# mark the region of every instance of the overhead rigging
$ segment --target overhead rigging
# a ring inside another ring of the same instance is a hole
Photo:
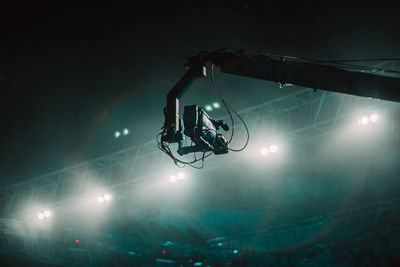
[[[256,53],[247,53],[243,50],[232,52],[223,49],[213,52],[201,52],[196,57],[188,58],[187,71],[167,95],[167,105],[164,109],[165,121],[161,131],[157,137],[158,146],[164,152],[180,167],[187,165],[197,168],[203,167],[205,158],[213,154],[224,154],[230,151],[242,151],[247,145],[249,141],[249,131],[243,118],[226,101],[216,85],[214,77],[215,66],[219,67],[221,72],[242,76],[255,78],[277,82],[283,85],[289,84],[360,96],[400,102],[400,77],[389,77],[388,74],[400,74],[397,71],[375,67],[355,65],[351,63],[374,61],[399,61],[399,58],[344,60],[320,60],[316,59],[269,55]],[[213,88],[227,111],[231,122],[231,136],[227,139],[218,132],[219,128],[229,131],[229,127],[227,123],[221,120],[215,120],[202,108],[196,105],[185,106],[182,119],[180,113],[179,100],[194,81],[198,78],[206,77],[208,65]],[[235,115],[243,124],[247,134],[243,147],[234,149],[229,146],[233,139],[235,131]],[[178,144],[177,153],[181,156],[191,153],[195,154],[193,160],[186,161],[179,158],[171,150],[169,146],[172,142]],[[197,152],[203,153],[200,158],[195,157]],[[189,146],[186,141],[188,136],[192,142]],[[200,166],[194,164],[200,161]]]

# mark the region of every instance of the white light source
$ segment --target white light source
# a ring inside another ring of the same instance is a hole
[[[274,153],[276,153],[278,151],[278,147],[275,145],[270,145],[269,148],[269,152]]]
[[[263,156],[267,156],[269,154],[269,150],[265,147],[262,147],[260,150],[260,154]]]
[[[38,216],[39,220],[43,220],[44,218],[44,214],[43,213],[39,213]]]
[[[369,120],[373,123],[377,122],[378,120],[378,115],[376,114],[371,114],[369,118]]]
[[[177,181],[177,177],[175,175],[171,175],[169,179],[171,181],[169,182],[175,183]]]
[[[105,194],[103,198],[105,200],[103,201],[109,202],[111,200],[112,196],[109,194]]]
[[[368,116],[363,116],[359,118],[359,124],[362,125],[366,125],[368,124],[370,120]]]
[[[178,172],[177,174],[177,178],[180,180],[184,180],[185,178],[185,173],[181,172]]]
[[[51,216],[51,212],[49,211],[45,211],[44,214],[45,217],[48,218]]]
[[[215,109],[219,109],[221,106],[219,102],[213,102],[212,104]]]
[[[210,105],[205,105],[205,110],[208,111],[212,111],[213,109],[214,108]]]
[[[103,196],[99,196],[97,199],[98,203],[102,204],[105,200]]]
[[[117,138],[119,138],[121,134],[119,131],[115,131],[114,133],[114,137]]]
[[[123,129],[122,133],[124,134],[122,135],[126,135],[125,136],[129,134],[129,129],[125,128],[126,129]]]

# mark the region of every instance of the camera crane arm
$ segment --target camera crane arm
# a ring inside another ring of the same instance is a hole
[[[221,50],[212,53],[202,52],[195,57],[189,58],[187,65],[188,70],[184,75],[167,95],[167,105],[165,111],[166,120],[164,125],[166,132],[164,140],[169,143],[178,143],[183,139],[182,128],[182,122],[179,116],[179,100],[194,81],[198,78],[206,76],[206,64],[210,62],[220,67],[220,71],[225,73],[277,82],[284,84],[290,84],[341,93],[360,96],[400,102],[400,78],[391,77],[361,72],[352,71],[328,65],[302,61],[292,57],[276,56],[271,56],[260,54],[248,54],[240,52],[232,52]]]

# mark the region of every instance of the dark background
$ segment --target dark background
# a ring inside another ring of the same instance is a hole
[[[208,1],[177,3],[166,1],[133,1],[128,4],[102,4],[98,1],[94,4],[51,3],[23,2],[16,4],[2,4],[0,11],[0,50],[1,126],[0,185],[6,185],[61,168],[153,139],[161,126],[165,95],[184,72],[185,55],[190,56],[202,50],[215,50],[220,48],[257,50],[280,54],[329,59],[398,57],[400,44],[398,9],[391,2],[377,1],[367,1],[362,4],[345,1],[235,1]],[[127,127],[132,131],[127,138],[113,139],[113,131]]]

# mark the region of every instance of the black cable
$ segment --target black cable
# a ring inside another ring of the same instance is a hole
[[[166,135],[166,128],[167,130],[166,124],[166,119],[163,126],[161,129],[163,130],[158,134],[157,133],[156,139],[159,149],[165,153],[174,161],[175,165],[179,167],[179,168],[183,168],[186,165],[190,166],[194,168],[200,169],[204,167],[204,156],[200,159],[196,159],[196,156],[193,161],[184,161],[179,159],[175,156],[173,154],[167,142],[163,141]],[[200,166],[195,166],[192,164],[201,160],[203,164],[199,167]],[[164,112],[165,120],[166,118],[166,108],[164,108]],[[184,165],[183,166],[179,166],[179,163]],[[159,141],[159,136],[161,136],[160,140]]]
[[[234,135],[235,124],[234,123],[233,117],[230,111],[231,109],[235,115],[240,119],[244,126],[246,130],[247,136],[246,142],[242,148],[238,149],[233,149],[228,147],[228,149],[232,151],[237,152],[244,150],[247,147],[250,137],[249,131],[247,125],[242,117],[237,113],[235,109],[234,109],[226,102],[222,96],[221,92],[218,89],[215,82],[214,77],[213,71],[214,69],[214,64],[211,64],[210,69],[210,75],[212,84],[215,91],[218,96],[221,100],[225,107],[231,119],[232,125],[232,133],[230,138],[228,142],[229,145],[232,140]]]

